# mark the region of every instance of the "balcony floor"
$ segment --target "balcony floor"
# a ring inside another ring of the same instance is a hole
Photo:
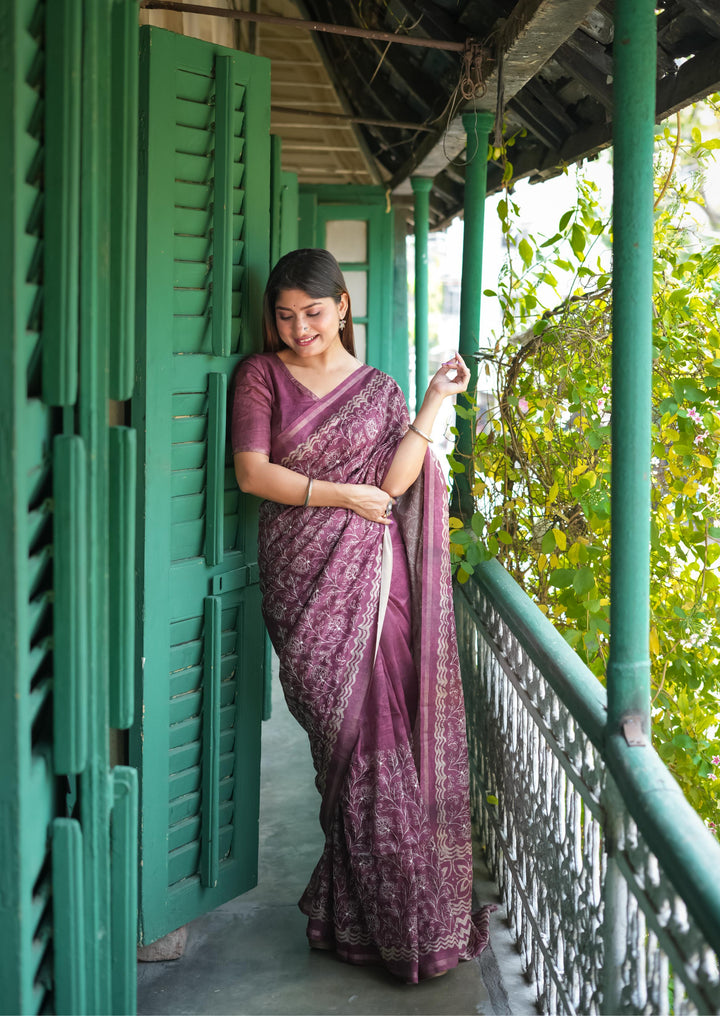
[[[264,724],[260,830],[259,884],[255,889],[191,923],[184,955],[176,961],[138,964],[138,1014],[233,1014],[237,1016],[324,1016],[328,1014],[419,1014],[489,1016],[529,1016],[535,1012],[532,993],[521,975],[519,955],[513,946],[500,908],[491,919],[491,945],[478,960],[462,964],[443,978],[406,986],[379,967],[350,967],[330,954],[308,949],[304,918],[296,904],[321,853],[323,840],[318,820],[319,801],[306,736],[289,714],[276,678],[274,682],[273,718]],[[480,863],[476,871],[476,894],[481,903],[497,900],[497,890]]]

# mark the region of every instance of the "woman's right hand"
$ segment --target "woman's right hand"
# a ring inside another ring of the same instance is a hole
[[[347,507],[362,517],[370,521],[384,525],[388,525],[390,520],[386,513],[389,504],[394,506],[397,501],[380,488],[367,484],[347,484]]]

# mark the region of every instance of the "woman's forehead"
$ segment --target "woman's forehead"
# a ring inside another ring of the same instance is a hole
[[[304,291],[299,289],[279,290],[275,305],[276,308],[291,310],[304,310],[323,303],[330,298],[316,298],[312,297]]]

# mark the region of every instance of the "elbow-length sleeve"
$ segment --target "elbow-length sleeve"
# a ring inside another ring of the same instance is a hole
[[[235,379],[231,431],[232,449],[234,454],[238,452],[259,452],[270,456],[271,444],[272,406],[273,396],[270,382],[260,356],[251,356],[240,364]]]

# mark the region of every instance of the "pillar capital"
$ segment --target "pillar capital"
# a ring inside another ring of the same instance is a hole
[[[414,176],[411,179],[411,185],[414,193],[428,193],[431,189],[434,181],[432,177]]]
[[[463,127],[468,135],[481,132],[488,133],[492,130],[496,118],[494,113],[482,110],[472,110],[462,114],[462,119]]]

